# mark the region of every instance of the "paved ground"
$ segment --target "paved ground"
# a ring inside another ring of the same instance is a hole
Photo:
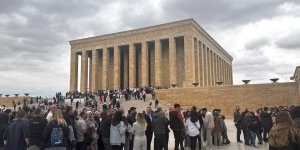
[[[256,139],[257,148],[249,146],[247,146],[242,143],[240,143],[236,142],[236,129],[235,127],[232,119],[228,119],[226,120],[225,121],[227,126],[229,141],[230,139],[231,143],[227,145],[221,146],[216,146],[209,148],[205,148],[207,149],[226,150],[252,150],[256,149],[263,150],[268,150],[268,145],[269,144],[265,143],[262,145],[257,145],[258,141]],[[121,106],[127,113],[127,110],[131,107],[135,107],[137,108],[137,112],[143,112],[148,105],[149,107],[149,103],[152,102],[152,109],[155,110],[154,106],[154,102],[155,101],[151,100],[150,96],[147,96],[146,102],[144,102],[141,100],[128,100],[130,101],[121,100]],[[169,141],[169,148],[170,150],[174,149],[174,137],[172,131],[171,131],[169,135],[170,136]],[[170,106],[165,106],[167,105],[159,104],[166,110],[168,110]],[[243,140],[243,135],[241,135],[241,140]],[[152,140],[152,144],[153,142],[155,140]],[[152,146],[153,148],[153,143]]]

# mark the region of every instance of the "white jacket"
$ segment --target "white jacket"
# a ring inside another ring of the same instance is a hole
[[[187,135],[194,137],[195,136],[199,135],[199,132],[200,126],[199,119],[198,121],[194,123],[190,121],[190,118],[188,118],[185,124],[187,131]]]

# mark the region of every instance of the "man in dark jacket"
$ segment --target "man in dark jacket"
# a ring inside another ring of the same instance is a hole
[[[146,112],[144,114],[147,125],[147,127],[145,133],[147,140],[147,150],[150,150],[151,148],[151,144],[153,135],[152,124],[153,117],[151,116],[153,115],[151,107],[147,107]]]
[[[184,150],[183,143],[183,134],[184,126],[183,119],[180,108],[180,105],[176,103],[175,105],[174,103],[174,108],[169,112],[170,124],[170,126],[173,131],[175,139],[175,145],[174,149],[177,150],[179,150],[178,147],[180,144],[180,149],[183,150]]]
[[[24,120],[26,113],[23,109],[22,109],[17,112],[16,119],[13,123],[11,123],[5,131],[3,136],[5,148],[8,150],[22,150],[27,149],[27,147],[29,143],[29,122]]]
[[[30,148],[34,148],[37,147],[41,149],[45,148],[44,147],[44,145],[43,141],[41,141],[44,129],[45,129],[47,124],[47,120],[44,118],[40,116],[42,116],[42,112],[41,109],[37,108],[34,112],[34,118],[31,118],[33,119],[29,121],[29,142]]]
[[[266,107],[264,107],[264,111],[261,114],[261,121],[263,129],[263,138],[264,142],[267,142],[268,140],[268,136],[273,125],[273,123],[271,115],[268,111],[268,108]]]
[[[154,149],[156,150],[160,150],[165,149],[163,150],[168,150],[167,140],[166,138],[166,134],[168,131],[166,129],[167,124],[168,126],[168,121],[166,117],[165,116],[165,112],[160,108],[159,108],[156,110],[158,111],[153,114],[152,127],[155,136],[154,141]]]
[[[293,118],[295,127],[300,128],[300,106],[295,106],[291,111],[291,117]]]
[[[102,132],[102,140],[105,147],[105,150],[112,150],[112,148],[110,144],[110,130],[112,118],[112,109],[110,108],[108,108],[104,114],[102,118],[101,124]]]
[[[9,118],[8,114],[4,113],[1,112],[0,115],[0,149],[3,149],[4,147],[4,143],[3,136],[4,132],[8,126]]]
[[[240,140],[241,130],[241,120],[240,107],[238,106],[237,105],[234,113],[234,123],[237,130],[237,132],[236,139],[237,137],[237,142],[242,142],[240,143],[244,142]]]

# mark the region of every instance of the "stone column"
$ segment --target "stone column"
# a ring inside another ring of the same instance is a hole
[[[176,69],[176,45],[174,37],[170,37],[169,40],[169,70],[170,84],[177,84]]]
[[[230,82],[232,86],[233,84],[233,77],[232,64],[230,66]]]
[[[200,86],[199,80],[200,82],[200,76],[199,61],[199,51],[198,44],[199,44],[197,39],[194,39],[194,45],[195,45],[194,49],[195,53],[194,54],[195,60],[194,65],[195,63],[195,82],[199,83]]]
[[[136,51],[135,46],[132,42],[130,45],[129,43],[129,87],[135,87],[136,83]]]
[[[156,39],[158,40],[155,40],[155,73],[154,71],[155,75],[155,86],[161,86],[162,84],[162,48],[160,39]]]
[[[114,84],[113,88],[115,89],[119,89],[120,87],[120,51],[119,46],[114,46],[114,80],[113,84],[114,82],[113,86]]]
[[[200,87],[203,87],[204,85],[204,67],[203,60],[204,62],[203,57],[203,46],[201,42],[199,42],[199,47],[198,45],[199,51],[199,77],[200,75],[199,81]]]
[[[215,84],[215,55],[213,51],[211,51],[211,56],[212,54],[211,58],[212,56],[212,86],[215,86],[216,82]]]
[[[141,55],[142,59],[141,57],[142,67],[141,66],[142,70],[142,81],[141,83],[142,87],[147,87],[149,82],[148,81],[148,72],[149,74],[148,69],[148,51],[147,42],[145,41],[144,40],[141,44],[141,51],[142,55],[141,53],[142,57]]]
[[[83,92],[87,92],[87,85],[88,69],[88,56],[87,51],[82,51],[81,60],[81,84],[80,91]]]
[[[92,52],[92,62],[91,66],[92,68],[91,81],[90,83],[91,87],[90,91],[95,91],[99,90],[98,87],[98,67],[99,69],[98,64],[99,61],[98,54],[99,56],[98,51],[97,49],[93,49]]]
[[[71,60],[70,64],[71,68],[70,66],[70,89],[68,90],[73,91],[77,91],[78,89],[78,57],[77,53],[73,50],[71,50],[71,58],[70,62]]]
[[[108,73],[108,64],[109,60],[107,59],[109,59],[108,52],[108,48],[103,48],[102,57],[102,62],[103,60],[102,65],[103,65],[102,68],[102,87],[100,88],[104,89],[108,89],[108,83],[107,85],[108,81],[108,75],[107,77]]]
[[[211,64],[212,66],[211,61],[211,53],[209,48],[207,48],[207,60],[208,64],[207,62],[208,66],[208,86],[211,86]]]
[[[92,87],[90,86],[92,86],[91,81],[92,83],[92,58],[93,60],[92,55],[91,57],[88,51],[88,59],[89,57],[88,64],[89,68],[88,72],[89,70],[88,77],[88,81],[89,79],[88,86],[88,91],[93,91]]]
[[[208,86],[208,60],[206,47],[203,43],[203,66],[204,66],[203,70],[204,72],[203,71],[204,81],[204,86]]]
[[[185,35],[184,36],[184,52],[185,70],[185,85],[182,86],[185,87],[191,87],[193,86],[192,84],[194,80],[195,82],[195,72],[193,60],[194,60],[193,55],[194,48],[193,41],[194,41],[192,36],[187,34]]]

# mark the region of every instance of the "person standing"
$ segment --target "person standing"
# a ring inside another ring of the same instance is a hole
[[[234,113],[234,123],[237,130],[236,139],[237,137],[237,142],[243,143],[241,142],[244,142],[240,140],[241,130],[241,118],[240,107],[238,106],[237,105]]]
[[[196,148],[198,137],[200,136],[199,133],[200,135],[199,129],[201,128],[199,120],[198,115],[195,109],[191,109],[190,116],[187,120],[185,124],[187,130],[187,134],[190,138],[190,140],[191,150],[195,150]]]
[[[212,113],[207,111],[207,108],[202,108],[202,112],[204,116],[205,114],[204,124],[203,122],[204,126],[204,130],[206,131],[205,138],[207,142],[207,144],[210,148],[211,147],[213,146],[212,139],[212,131],[214,127],[214,119]]]
[[[26,150],[29,144],[29,124],[28,120],[24,120],[26,113],[23,109],[22,109],[17,112],[15,121],[8,126],[4,133],[3,137],[5,148],[8,150]]]
[[[269,150],[299,150],[300,148],[300,142],[299,144],[300,138],[300,133],[298,128],[294,126],[293,121],[291,117],[287,111],[282,111],[278,113],[275,120],[275,123],[270,132],[269,139]]]
[[[133,150],[146,150],[147,148],[147,143],[145,133],[147,126],[147,125],[144,115],[142,113],[138,113],[136,122],[134,123],[133,124],[133,125],[130,132],[134,135],[135,135],[134,142],[133,146],[134,146]]]
[[[77,138],[77,150],[86,150],[87,148],[87,146],[84,140],[84,135],[86,132],[87,128],[87,124],[85,120],[87,119],[87,115],[83,110],[80,114],[80,118],[79,119],[76,123],[75,125]]]
[[[268,112],[268,108],[266,107],[264,107],[264,111],[261,114],[261,121],[263,129],[263,138],[264,142],[268,142],[268,136],[271,129],[273,125],[273,121],[270,113]]]
[[[53,118],[47,125],[43,133],[43,140],[45,144],[45,150],[66,150],[66,147],[69,134],[69,129],[66,122],[60,109],[55,109],[53,112]]]
[[[184,128],[183,117],[180,109],[181,109],[180,105],[176,103],[175,105],[174,103],[174,108],[169,112],[170,124],[170,126],[173,131],[175,139],[175,144],[174,149],[177,150],[178,150],[179,144],[181,150],[184,150],[183,141],[183,132]]]
[[[147,150],[150,150],[151,148],[151,144],[153,135],[152,124],[152,111],[151,107],[147,107],[145,114],[144,114],[147,125],[147,128],[145,132],[147,140]]]
[[[165,116],[165,112],[160,108],[159,107],[155,113],[153,113],[153,115],[152,126],[154,134],[154,150],[160,150],[165,149],[163,150],[168,150],[167,140],[166,138],[166,134],[168,131],[166,129],[167,124],[168,126],[168,121],[166,117]]]
[[[102,136],[102,138],[103,144],[105,148],[105,150],[112,150],[112,148],[110,142],[110,130],[112,118],[113,113],[111,108],[108,108],[104,113],[102,117],[101,126],[102,132],[101,130]]]
[[[222,145],[221,135],[222,135],[223,128],[221,116],[218,111],[214,111],[213,113],[214,119],[213,137],[214,137],[214,144],[219,146]]]
[[[125,132],[127,128],[126,127],[123,121],[122,122],[122,117],[123,115],[121,111],[116,111],[112,120],[110,130],[110,143],[112,146],[112,150],[122,150],[125,143]]]
[[[42,149],[44,148],[44,144],[41,140],[42,138],[43,132],[47,124],[48,123],[46,119],[42,117],[42,113],[41,109],[37,108],[34,112],[34,118],[32,118],[29,122],[29,136],[30,134],[29,141],[29,145],[30,145],[28,149],[30,150],[33,149]]]
[[[9,121],[9,117],[7,113],[0,112],[0,150],[3,150],[4,148],[4,144],[3,135],[5,131],[8,126]]]

